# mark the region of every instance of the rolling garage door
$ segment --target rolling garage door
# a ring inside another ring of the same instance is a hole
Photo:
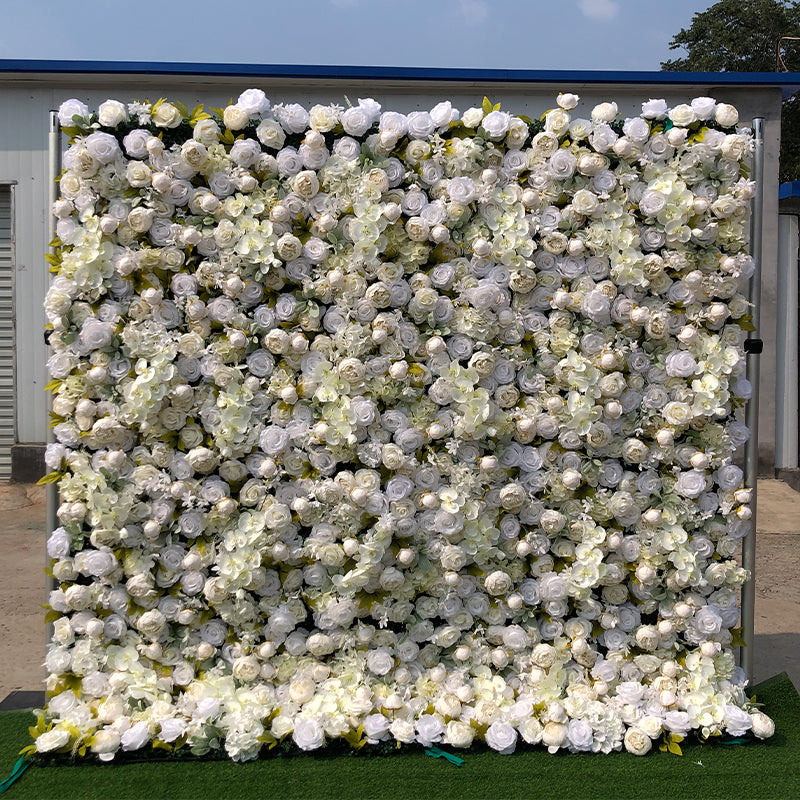
[[[11,449],[15,441],[15,417],[14,364],[15,358],[14,327],[14,252],[12,186],[0,184],[0,481],[10,480],[11,474]]]

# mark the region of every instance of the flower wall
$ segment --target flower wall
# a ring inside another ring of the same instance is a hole
[[[55,439],[46,456],[60,489],[59,522],[47,545],[58,587],[51,593],[48,702],[35,739],[37,750],[99,755],[150,748],[224,749],[233,760],[250,759],[284,739],[309,750],[341,737],[356,746],[390,740],[465,747],[477,739],[506,754],[522,741],[555,750],[644,753],[660,738],[771,733],[771,721],[749,705],[733,654],[738,591],[747,577],[734,558],[750,519],[749,495],[731,455],[749,434],[734,414],[748,396],[742,345],[750,314],[741,290],[755,268],[748,254],[750,138],[733,107],[702,97],[670,109],[664,101],[648,100],[637,117],[621,118],[614,102],[586,109],[569,93],[538,121],[515,116],[488,102],[461,113],[444,100],[428,112],[396,113],[367,98],[352,107],[276,104],[254,88],[223,110],[109,100],[93,111],[75,99],[61,105],[60,120],[70,138],[60,188],[53,285],[47,296]]]

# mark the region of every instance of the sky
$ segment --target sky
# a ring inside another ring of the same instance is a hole
[[[714,0],[503,0],[291,0],[279,3],[269,0],[89,0],[71,4],[60,0],[32,0],[4,4],[0,41],[0,59],[110,60],[250,64],[278,64],[580,70],[660,70],[660,61],[682,55],[668,48],[669,41],[682,28],[688,27],[694,14],[706,10]]]

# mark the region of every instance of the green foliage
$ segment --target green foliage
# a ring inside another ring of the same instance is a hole
[[[670,49],[685,52],[682,57],[662,62],[662,71],[748,72],[776,72],[776,43],[780,37],[800,36],[800,2],[790,2],[786,0],[720,0],[705,11],[695,14],[690,25],[675,35],[669,45]],[[794,96],[783,103],[780,166],[780,178],[781,182],[800,179],[800,100]],[[781,53],[785,66],[791,71],[800,71],[800,42],[787,41],[782,44]]]

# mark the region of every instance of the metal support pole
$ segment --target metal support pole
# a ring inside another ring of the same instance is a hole
[[[61,132],[57,111],[50,111],[48,140],[49,150],[48,190],[47,195],[49,204],[48,229],[48,242],[55,236],[55,218],[53,214],[53,206],[59,195],[59,187],[58,182],[61,172]],[[57,485],[52,483],[47,485],[46,500],[46,532],[47,538],[58,525],[57,510],[59,502]],[[55,578],[48,576],[46,586],[49,601],[49,594],[56,586]],[[52,641],[52,622],[46,626],[46,645]],[[46,438],[48,442],[55,441],[51,430],[48,426]],[[52,395],[48,394],[48,425],[52,404]]]
[[[759,337],[760,317],[763,207],[764,191],[763,181],[764,171],[764,118],[755,118],[753,122],[754,148],[752,177],[756,185],[752,208],[751,221],[750,251],[755,263],[755,271],[749,283],[749,300],[751,304],[752,322],[755,330],[750,332],[746,344],[746,368],[747,378],[752,387],[752,395],[747,404],[745,421],[750,431],[750,437],[745,446],[745,466],[744,477],[745,485],[752,490],[750,530],[742,542],[742,566],[750,572],[750,578],[742,588],[741,609],[742,637],[744,644],[739,653],[739,661],[748,678],[752,678],[754,658],[755,596],[755,576],[758,459],[759,455],[758,421],[759,413],[759,380],[761,341]]]
[[[793,214],[780,214],[779,219],[777,277],[777,302],[776,378],[775,465],[777,470],[795,470],[798,466],[798,251],[800,240],[798,216]]]

